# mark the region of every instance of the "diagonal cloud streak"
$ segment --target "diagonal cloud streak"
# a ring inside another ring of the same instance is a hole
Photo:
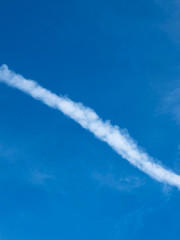
[[[24,77],[8,69],[7,65],[2,65],[0,68],[0,82],[3,82],[10,86],[18,89],[49,106],[62,112],[66,115],[73,119],[83,127],[91,132],[99,139],[105,142],[110,146],[123,158],[129,161],[133,165],[153,178],[161,182],[175,186],[180,189],[180,176],[169,170],[159,164],[155,163],[153,158],[143,151],[127,133],[120,129],[116,126],[112,126],[109,121],[103,122],[97,114],[90,108],[84,106],[83,104],[74,102],[68,98],[59,96],[44,88],[34,81],[25,79]]]

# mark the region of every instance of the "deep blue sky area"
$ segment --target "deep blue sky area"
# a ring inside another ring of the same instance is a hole
[[[29,79],[33,79],[46,88],[60,95],[65,95],[94,109],[103,120],[109,120],[114,124],[126,129],[139,145],[158,161],[180,175],[180,30],[180,3],[176,0],[86,0],[50,0],[0,0],[0,65],[7,64],[9,68]],[[105,144],[83,129],[76,123],[59,112],[51,109],[19,91],[0,84],[0,240],[120,240],[180,240],[180,191],[176,188],[157,182],[124,160]]]

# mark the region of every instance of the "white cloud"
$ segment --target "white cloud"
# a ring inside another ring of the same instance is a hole
[[[112,126],[109,121],[103,122],[95,112],[90,108],[84,106],[83,104],[74,102],[66,97],[61,97],[44,88],[39,85],[34,81],[26,79],[20,75],[8,69],[6,65],[0,66],[0,81],[5,83],[10,86],[18,89],[49,106],[62,112],[69,117],[73,119],[83,127],[91,132],[99,139],[105,142],[110,146],[120,155],[127,160],[133,165],[147,174],[153,178],[161,182],[176,186],[180,189],[180,176],[169,170],[159,164],[155,163],[154,159],[151,157],[139,147],[138,147],[136,143],[128,134],[128,133],[120,129],[116,126]]]
[[[43,172],[36,168],[37,169],[34,169],[32,170],[30,176],[30,180],[29,178],[30,182],[31,182],[38,185],[44,185],[46,184],[48,180],[52,180],[54,178],[52,174],[45,172]]]
[[[115,190],[128,191],[132,190],[133,189],[141,186],[144,185],[144,181],[141,179],[137,177],[132,176],[116,178],[116,176],[110,172],[106,174],[101,174],[97,172],[95,172],[92,174],[92,178],[96,180],[99,184],[99,186],[106,186]]]
[[[161,8],[164,17],[165,18],[161,19],[161,23],[159,24],[161,29],[162,30],[166,33],[167,33],[171,40],[175,43],[179,44],[180,42],[180,30],[179,32],[180,24],[180,13],[179,15],[180,9],[180,4],[179,0],[165,0],[167,1],[159,0],[154,0],[157,5]]]
[[[161,111],[162,113],[171,114],[176,122],[179,124],[180,124],[180,83],[178,82],[173,84],[177,87],[174,89],[169,91],[163,99],[162,104]]]
[[[14,147],[8,147],[1,144],[0,145],[0,158],[3,159],[4,159],[10,163],[11,163],[15,162],[18,158],[19,155],[23,153],[21,152],[17,149]]]

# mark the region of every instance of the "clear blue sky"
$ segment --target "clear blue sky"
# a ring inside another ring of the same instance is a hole
[[[104,120],[108,119],[121,128],[126,128],[130,134],[147,153],[180,175],[180,32],[180,5],[177,0],[166,1],[156,0],[113,0],[103,1],[99,0],[83,1],[15,0],[0,0],[0,15],[0,65],[4,63],[24,77],[34,79],[43,86],[58,94],[65,95],[94,109]],[[0,91],[0,240],[85,240],[120,240],[160,240],[179,240],[180,232],[180,193],[178,189],[161,184],[135,168],[109,148],[106,144],[99,141],[73,121],[57,111],[53,110],[18,91],[1,84]]]

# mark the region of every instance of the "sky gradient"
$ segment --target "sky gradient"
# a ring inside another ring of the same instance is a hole
[[[41,85],[57,94],[68,96],[74,101],[93,108],[103,120],[110,119],[112,124],[127,130],[142,148],[158,161],[180,175],[180,142],[179,138],[180,128],[180,36],[179,32],[180,22],[180,5],[177,1],[129,1],[16,1],[1,1],[0,18],[1,22],[0,55],[0,65],[5,64],[28,79],[34,79]],[[0,84],[0,106],[1,112],[0,129],[0,239],[5,240],[88,239],[114,240],[119,239],[152,239],[179,240],[180,232],[180,191],[176,188],[157,182],[124,160],[104,143],[99,141],[95,137],[62,114],[49,108],[14,89]]]

